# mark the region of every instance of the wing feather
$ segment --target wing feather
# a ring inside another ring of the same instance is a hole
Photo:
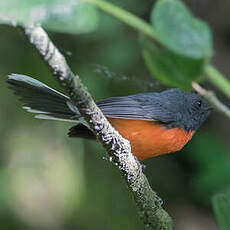
[[[113,118],[129,119],[133,119],[153,121],[158,121],[164,123],[168,123],[172,122],[176,120],[178,115],[177,111],[169,109],[168,103],[171,101],[164,95],[164,91],[160,93],[145,93],[137,94],[129,96],[121,97],[114,97],[102,100],[97,103],[99,107],[105,115],[105,116]],[[171,105],[170,108],[174,108]]]
[[[104,114],[105,116],[113,118],[130,119],[149,120],[154,120],[143,108],[141,103],[131,97],[125,96],[127,97],[113,97],[102,100],[98,102],[97,103],[97,104]]]

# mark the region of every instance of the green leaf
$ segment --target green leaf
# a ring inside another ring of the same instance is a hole
[[[180,55],[196,59],[207,58],[212,57],[212,35],[210,30],[207,24],[202,21],[195,18],[190,12],[184,4],[179,0],[158,0],[151,14],[151,20],[157,37],[161,42],[164,45],[170,50]]]
[[[46,1],[44,0],[31,0],[33,1],[25,0],[8,0],[6,1],[0,1],[0,23],[8,23],[15,22],[19,24],[40,23],[47,29],[52,30],[58,32],[71,33],[76,34],[90,32],[96,29],[98,22],[98,13],[95,7],[89,4],[84,3],[80,0],[73,1],[55,0]]]
[[[153,77],[157,78],[157,79],[166,84],[173,87],[177,87],[185,89],[191,89],[191,81],[199,81],[205,62],[203,59],[192,59],[180,56],[162,47],[157,46],[152,42],[145,38],[141,39],[143,50],[143,56],[146,64]]]
[[[220,230],[229,230],[230,224],[230,191],[225,191],[227,192],[216,194],[218,195],[213,196],[212,201],[213,208],[215,213]]]

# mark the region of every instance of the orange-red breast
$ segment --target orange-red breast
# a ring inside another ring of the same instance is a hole
[[[97,104],[104,114],[119,133],[124,137],[130,141],[133,154],[140,160],[163,154],[179,151],[192,137],[195,132],[206,119],[211,110],[206,101],[197,94],[193,92],[187,92],[177,89],[170,89],[159,93],[143,93],[121,97],[112,97],[97,102]],[[9,75],[7,82],[10,86],[25,104],[23,108],[30,112],[38,114],[34,117],[42,119],[63,120],[77,122],[78,124],[70,128],[69,137],[95,138],[93,134],[78,112],[77,108],[73,105],[69,97],[28,76],[16,74]]]

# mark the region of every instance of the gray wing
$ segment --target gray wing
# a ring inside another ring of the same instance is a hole
[[[123,97],[113,97],[99,101],[97,104],[104,114],[105,116],[113,118],[130,119],[136,120],[136,119],[140,120],[157,121],[165,123],[170,123],[176,119],[176,114],[172,111],[168,110],[167,102],[162,102],[161,97],[159,97],[159,93],[144,93]]]
[[[139,102],[135,100],[130,97],[112,97],[110,98],[104,99],[97,102],[98,107],[100,108],[105,116],[113,118],[130,119],[149,120],[153,120],[151,116],[149,116],[143,108],[140,102]]]

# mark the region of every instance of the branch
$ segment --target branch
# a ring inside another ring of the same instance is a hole
[[[213,66],[211,65],[206,65],[204,72],[207,78],[216,86],[229,98],[230,98],[230,81],[222,74]]]
[[[47,34],[40,26],[30,25],[31,26],[20,27],[28,38],[30,42],[36,49],[50,69],[52,74],[67,91],[72,101],[78,108],[82,116],[83,116],[98,139],[108,152],[110,161],[119,169],[125,180],[129,189],[133,196],[139,212],[139,215],[143,222],[147,226],[151,229],[158,230],[172,230],[172,219],[165,210],[161,207],[162,201],[151,188],[146,177],[142,172],[142,169],[140,164],[132,154],[130,145],[128,141],[119,135],[119,134],[111,125],[97,106],[86,88],[82,83],[79,77],[74,75],[67,63],[64,57],[55,46],[49,38]]]
[[[196,91],[202,96],[206,98],[206,99],[215,109],[223,114],[229,118],[230,118],[230,109],[217,98],[214,92],[210,91],[207,90],[201,87],[198,83],[194,82],[192,82],[192,86],[194,89]]]

